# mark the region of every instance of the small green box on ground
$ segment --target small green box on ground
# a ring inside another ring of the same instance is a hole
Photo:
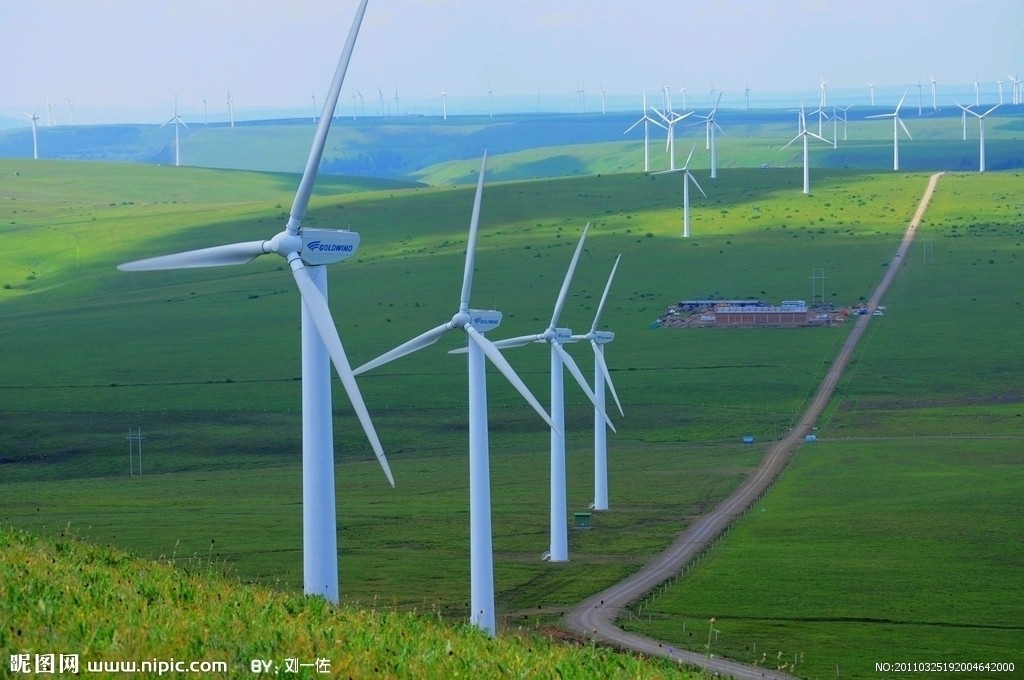
[[[591,529],[591,512],[574,512],[575,524],[575,528],[580,529]]]

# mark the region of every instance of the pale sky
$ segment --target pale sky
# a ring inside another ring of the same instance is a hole
[[[450,108],[462,97],[485,98],[489,87],[495,96],[560,97],[571,104],[578,89],[585,90],[589,109],[599,107],[600,90],[638,100],[642,91],[658,94],[667,83],[679,98],[684,86],[692,108],[717,87],[738,103],[747,85],[753,102],[781,90],[816,100],[821,77],[835,93],[853,87],[866,94],[868,81],[900,91],[935,77],[938,89],[980,81],[992,100],[1001,79],[1009,99],[1008,73],[1024,73],[1024,2],[1020,0],[417,0],[371,0],[338,107],[352,109],[356,89],[363,95],[367,112],[377,109],[379,87],[392,107],[396,87],[406,112],[440,108],[440,92],[446,91]],[[49,100],[59,123],[66,123],[72,107],[79,122],[115,122],[110,116],[133,122],[162,122],[172,115],[175,92],[182,114],[202,112],[204,97],[212,117],[224,118],[229,89],[237,112],[263,108],[313,110],[313,96],[322,101],[358,2],[353,0],[0,0],[0,114],[24,118],[22,111],[35,111],[45,120]]]

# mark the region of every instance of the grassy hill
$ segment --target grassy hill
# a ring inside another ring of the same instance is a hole
[[[495,180],[528,179],[633,172],[643,168],[643,131],[641,125],[626,133],[640,112],[584,115],[526,114],[497,116],[452,116],[447,121],[426,116],[338,118],[331,129],[323,165],[323,173],[423,181],[432,184],[472,182],[473,165],[485,149],[502,160],[495,166]],[[276,172],[300,172],[304,166],[314,125],[306,118],[209,125],[188,121],[189,128],[179,128],[182,165]],[[38,129],[41,158],[174,164],[174,131],[168,126],[149,125],[47,126]],[[796,113],[783,110],[721,111],[717,118],[725,131],[718,136],[718,161],[721,168],[800,167],[802,160],[799,144],[779,151],[795,134]],[[962,139],[960,110],[943,109],[920,117],[904,111],[913,139],[901,138],[901,166],[904,171],[975,170],[978,164],[977,121],[969,120],[967,140]],[[815,141],[811,144],[812,166],[880,171],[892,168],[892,127],[888,120],[865,120],[865,116],[890,110],[862,108],[848,111],[848,122],[824,123],[820,132],[828,139],[838,137],[838,148]],[[1024,107],[1003,106],[986,120],[988,169],[1005,170],[1024,166],[1021,148]],[[698,145],[691,167],[708,168],[704,125],[696,114],[676,127],[678,163],[682,164],[691,147]],[[30,129],[0,130],[0,157],[32,157]],[[667,168],[664,130],[651,126],[651,169]],[[813,115],[807,123],[814,132],[819,128]]]
[[[239,584],[219,573],[223,565],[205,556],[193,556],[184,570],[165,559],[144,561],[117,549],[92,546],[64,533],[49,540],[0,526],[0,646],[5,651],[4,668],[10,669],[8,655],[28,654],[32,665],[39,654],[78,655],[79,672],[94,677],[122,677],[112,669],[91,671],[92,665],[162,661],[219,662],[225,665],[203,673],[203,677],[258,677],[252,663],[264,662],[262,675],[288,674],[294,677],[418,678],[493,677],[544,678],[691,678],[697,676],[665,660],[643,658],[585,644],[558,644],[526,630],[491,640],[472,627],[446,625],[435,612],[403,613],[384,607],[331,607],[324,600]],[[287,659],[298,659],[298,667],[289,673]],[[156,669],[135,675],[157,677]]]

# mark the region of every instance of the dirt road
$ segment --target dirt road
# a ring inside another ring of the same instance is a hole
[[[580,603],[566,614],[564,625],[567,629],[618,647],[652,655],[666,656],[697,667],[703,667],[722,676],[740,678],[790,678],[786,674],[721,658],[706,659],[703,652],[676,649],[665,643],[621,630],[614,624],[623,608],[681,572],[682,568],[703,550],[764,493],[791,458],[830,400],[840,377],[846,369],[852,353],[873,318],[872,314],[902,265],[941,173],[931,176],[924,194],[897,251],[868,302],[869,313],[859,317],[805,412],[786,436],[770,447],[757,470],[716,508],[693,523],[668,549],[630,577]]]

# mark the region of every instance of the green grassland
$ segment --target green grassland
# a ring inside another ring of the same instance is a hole
[[[283,263],[266,257],[248,267],[145,274],[117,273],[115,264],[138,257],[272,235],[281,228],[294,190],[294,176],[178,168],[0,160],[0,310],[0,340],[9,359],[0,364],[0,468],[4,476],[0,521],[52,534],[71,524],[89,541],[128,548],[144,557],[214,555],[237,578],[295,589],[301,580],[300,531],[298,301]],[[866,299],[889,261],[924,188],[927,175],[823,169],[812,173],[813,195],[800,195],[800,168],[723,168],[717,181],[700,179],[710,198],[694,199],[694,238],[681,240],[679,175],[608,174],[487,185],[473,304],[504,310],[496,338],[538,331],[544,326],[583,222],[594,223],[563,320],[577,330],[588,326],[615,254],[624,255],[603,322],[617,334],[606,355],[626,411],[611,442],[612,512],[596,515],[594,531],[572,532],[568,565],[540,563],[547,542],[547,431],[496,373],[489,382],[497,585],[504,626],[535,622],[635,569],[695,516],[731,491],[764,450],[738,444],[743,433],[770,440],[794,422],[847,333],[846,329],[653,330],[650,325],[671,303],[693,297],[789,299],[809,297],[811,268],[826,269],[828,299],[840,306]],[[342,585],[346,600],[406,609],[431,607],[456,620],[465,618],[468,533],[464,359],[444,354],[459,342],[446,338],[437,347],[362,376],[360,384],[394,469],[399,488],[389,491],[340,390],[335,389]],[[358,230],[363,242],[356,258],[332,269],[331,305],[354,365],[448,318],[456,310],[472,188],[322,178],[306,223]],[[973,270],[953,300],[989,311],[991,288],[1009,289],[1019,277],[1019,236],[1004,238],[1021,223],[1012,207],[1018,175],[948,177],[939,183],[944,217],[927,215],[923,235],[935,219],[934,279],[902,305],[892,292],[891,312],[877,322],[825,424],[822,436],[872,435],[875,420],[902,417],[879,400],[911,384],[913,399],[927,401],[928,381],[914,373],[924,362],[888,363],[886,349],[901,341],[907,354],[938,334],[948,352],[932,375],[945,375],[954,358],[979,354],[953,323],[972,313],[942,295],[966,269]],[[591,409],[572,391],[568,398],[570,512],[590,502]],[[944,395],[962,389],[966,397],[914,405],[948,410],[933,422],[985,405],[986,380],[966,369],[951,371]],[[998,372],[994,358],[983,374],[999,381],[999,434],[1013,433],[1019,369],[1014,363]],[[542,402],[547,400],[546,352],[530,346],[506,353]],[[142,426],[146,439],[146,477],[127,478],[126,428]],[[1011,353],[1021,326],[1014,319],[982,326],[996,347]],[[889,382],[858,391],[874,350]],[[591,362],[583,346],[572,350],[587,373]],[[878,339],[880,332],[899,325],[905,337]]]
[[[885,301],[885,317],[875,318],[819,427],[819,443],[804,447],[770,495],[695,570],[626,625],[678,644],[692,642],[683,628],[699,636],[711,616],[717,617],[718,652],[741,659],[796,664],[801,677],[850,677],[873,677],[875,662],[891,659],[1002,661],[1020,664],[1021,604],[1017,591],[1024,571],[1020,493],[1024,479],[1020,452],[1024,443],[1024,392],[1019,359],[1022,296],[1018,281],[1024,266],[1024,205],[1018,197],[1019,175],[969,175],[942,177],[913,247]],[[982,671],[970,677],[994,677]]]

